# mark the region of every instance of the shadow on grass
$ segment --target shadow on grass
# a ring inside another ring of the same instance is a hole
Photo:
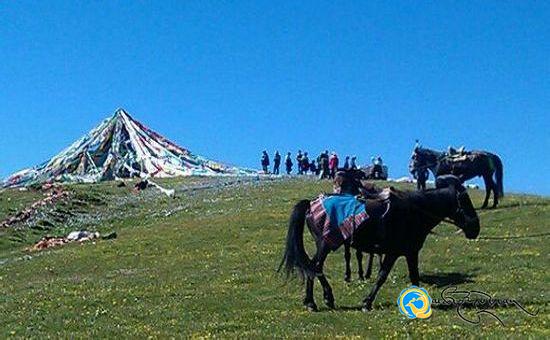
[[[371,312],[378,311],[382,311],[395,308],[395,303],[393,302],[385,301],[387,302],[374,303],[372,310],[368,311]],[[363,305],[359,304],[358,305],[352,306],[339,306],[337,305],[336,309],[332,310],[332,311],[351,312],[363,311],[362,310]],[[331,311],[331,310],[332,309],[325,308],[327,309],[320,308],[320,311]]]
[[[448,286],[461,284],[466,283],[471,283],[476,282],[472,279],[475,275],[471,273],[447,272],[449,273],[423,274],[420,277],[420,282],[428,284],[433,285],[439,288]]]
[[[349,311],[361,311],[362,307],[361,305],[356,305],[358,306],[337,306],[335,310],[334,308],[334,311],[340,311],[344,312]]]

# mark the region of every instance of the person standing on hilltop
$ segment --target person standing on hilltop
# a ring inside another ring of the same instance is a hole
[[[312,160],[309,165],[309,169],[313,175],[318,175],[319,173],[318,174],[318,169],[316,165],[315,160]]]
[[[350,168],[355,170],[356,168],[357,170],[356,158],[358,157],[354,156],[351,159],[351,161]]]
[[[334,152],[332,152],[332,154],[329,160],[329,166],[330,174],[330,178],[335,178],[335,176],[338,166],[339,160],[337,154]]]
[[[302,171],[302,173],[307,174],[309,170],[309,161],[308,152],[304,152],[304,154],[301,161]]]
[[[328,151],[325,151],[320,154],[318,158],[318,166],[320,171],[319,178],[319,179],[323,179],[328,177],[329,176],[328,165]]]
[[[317,159],[317,171],[319,172],[318,174],[320,180],[321,177],[319,175],[320,174],[322,174],[322,157],[323,153],[321,152],[317,157],[316,161]]]
[[[303,156],[301,150],[298,150],[298,152],[296,158],[298,171],[298,175],[301,175],[303,173],[302,168],[302,160]]]
[[[289,152],[287,152],[287,154],[285,158],[285,163],[287,175],[290,175],[292,171],[293,163],[291,157],[291,153]]]
[[[380,156],[376,156],[378,157],[372,157],[372,165],[373,163],[372,170],[372,174],[376,180],[377,179],[382,178],[384,174],[383,164],[382,160]]]
[[[410,172],[412,173],[414,179],[416,179],[417,186],[417,190],[422,190],[422,191],[426,190],[426,182],[429,176],[428,168],[424,166],[425,167],[414,167],[410,168]],[[413,154],[413,160],[416,160],[417,156],[416,154]]]
[[[350,169],[350,165],[349,160],[350,160],[350,156],[346,156],[343,168],[345,169],[343,170],[348,170]]]
[[[273,158],[274,164],[273,173],[277,175],[279,174],[280,170],[281,156],[277,150],[274,156],[274,160]]]
[[[415,142],[414,149],[412,150],[416,150],[415,151],[421,148],[421,145],[419,139],[416,139]]]
[[[269,161],[269,157],[266,150],[264,150],[262,154],[261,161],[262,168],[265,174],[267,174],[269,173],[269,169],[268,168],[270,163]]]

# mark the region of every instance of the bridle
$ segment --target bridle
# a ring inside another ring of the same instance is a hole
[[[435,219],[441,219],[442,222],[445,222],[454,225],[459,228],[462,229],[462,228],[456,221],[449,217],[443,217],[432,213],[420,208],[417,205],[416,208],[424,214]],[[456,201],[456,210],[451,214],[454,216],[460,213],[464,214],[464,209],[461,203],[461,200],[464,195],[467,195],[467,191],[465,189],[460,192],[459,191],[455,189],[456,193],[455,197]]]
[[[461,213],[465,216],[464,209],[461,202],[463,195],[467,195],[467,191],[465,189],[461,191],[459,191],[455,189],[456,190],[456,194],[455,198],[456,198],[457,207],[453,215],[457,215],[457,214]],[[454,225],[460,228],[462,228],[451,218],[447,217],[443,219],[443,221]]]
[[[440,154],[440,156],[438,156],[434,154],[433,156],[436,160],[434,162],[430,163],[420,166],[414,166],[413,169],[418,170],[422,170],[429,169],[433,167],[438,165],[439,163],[447,158],[447,154]],[[415,157],[419,157],[419,155],[423,155],[420,157],[424,158],[427,158],[428,156],[424,154],[419,154],[417,151],[413,154],[417,156]],[[416,158],[414,161],[417,162]]]

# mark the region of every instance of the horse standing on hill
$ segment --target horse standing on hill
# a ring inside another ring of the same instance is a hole
[[[413,153],[409,167],[411,173],[419,173],[428,169],[432,172],[435,178],[440,176],[449,174],[457,176],[462,183],[475,177],[482,177],[485,183],[486,195],[483,203],[482,208],[486,208],[490,197],[491,191],[493,192],[493,208],[497,207],[499,199],[504,196],[503,183],[503,165],[501,159],[495,154],[485,151],[472,151],[457,155],[449,155],[446,153],[420,147],[416,147]]]
[[[337,172],[334,181],[334,192],[342,194],[348,194],[365,198],[376,196],[380,194],[380,190],[376,188],[373,184],[366,182],[368,176],[366,172],[360,169],[342,169]],[[356,251],[356,257],[358,265],[358,274],[360,281],[371,277],[372,271],[373,261],[375,254],[371,252],[368,256],[368,260],[366,270],[366,274],[363,269],[363,251],[358,249]],[[344,245],[345,271],[345,276],[344,280],[347,282],[351,282],[351,268],[350,264],[351,260],[351,240],[345,240]],[[380,267],[382,262],[382,255],[378,253],[379,257]]]
[[[367,199],[365,210],[368,218],[354,228],[352,236],[354,249],[385,254],[375,285],[363,301],[362,310],[366,311],[370,310],[376,295],[388,276],[398,257],[406,256],[410,279],[413,285],[419,285],[418,254],[431,230],[447,217],[463,231],[468,239],[474,239],[478,236],[480,228],[478,217],[465,188],[455,176],[446,176],[436,180],[436,189],[427,190],[422,192],[392,192],[387,199]],[[295,205],[291,214],[287,235],[285,252],[279,270],[284,268],[288,277],[296,268],[300,274],[306,278],[306,287],[304,304],[311,312],[318,309],[313,297],[314,278],[318,279],[323,289],[325,304],[330,308],[335,308],[334,299],[331,287],[323,272],[324,261],[330,252],[336,250],[345,240],[343,234],[339,235],[340,244],[334,242],[332,230],[329,235],[323,225],[318,225],[312,217],[312,200],[302,200]],[[304,225],[306,222],[311,233],[315,239],[317,252],[311,260],[305,250],[303,240]]]

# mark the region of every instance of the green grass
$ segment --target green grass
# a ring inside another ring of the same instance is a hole
[[[498,308],[493,311],[504,321],[505,327],[484,316],[480,325],[469,325],[462,321],[453,310],[434,309],[431,319],[409,321],[399,314],[395,302],[400,291],[409,285],[405,261],[400,259],[376,299],[373,311],[365,314],[355,309],[373,284],[374,278],[362,283],[356,279],[356,264],[352,262],[354,281],[348,284],[343,281],[343,255],[341,250],[329,256],[325,270],[333,287],[338,310],[309,313],[301,305],[304,289],[299,280],[284,281],[276,272],[281,256],[290,209],[298,199],[310,197],[331,189],[330,183],[305,180],[270,181],[223,185],[192,191],[193,186],[211,183],[206,179],[169,179],[161,183],[177,189],[178,197],[173,199],[158,195],[154,188],[135,196],[128,188],[118,188],[112,183],[97,185],[76,185],[68,188],[85,204],[75,207],[79,212],[55,224],[52,229],[0,230],[0,337],[132,337],[144,338],[191,337],[370,337],[374,338],[433,337],[549,338],[549,237],[468,241],[451,226],[442,223],[428,239],[420,255],[420,270],[425,279],[423,285],[435,298],[454,277],[460,288],[482,290],[498,298],[515,298],[529,310],[538,312],[537,317],[530,317],[514,308]],[[482,237],[528,235],[548,232],[550,224],[550,199],[533,196],[508,195],[498,209],[481,211]],[[45,234],[62,234],[81,227],[105,232],[115,230],[119,234],[116,240],[68,246],[38,253],[28,253],[23,249]],[[8,191],[0,192],[0,219],[40,196],[37,192]],[[323,307],[320,285],[316,283],[315,296],[319,306]],[[482,192],[471,191],[476,206],[481,206]],[[470,309],[465,312],[471,317],[475,311]],[[306,234],[307,241],[311,253],[310,237]]]

